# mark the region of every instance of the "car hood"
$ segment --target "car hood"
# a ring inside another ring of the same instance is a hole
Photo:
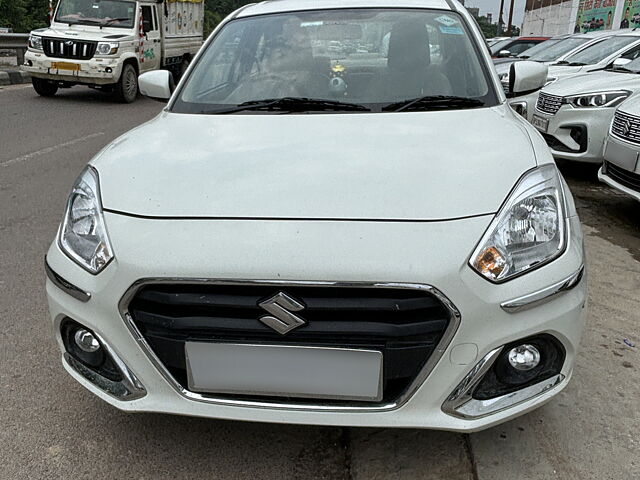
[[[40,36],[47,37],[74,40],[99,41],[123,41],[132,40],[134,36],[132,30],[119,28],[107,27],[101,29],[97,26],[79,25],[74,25],[70,26],[64,25],[63,27],[57,26],[35,30],[32,33]]]
[[[579,75],[561,79],[549,85],[542,90],[550,95],[563,96],[575,95],[585,93],[593,93],[603,91],[622,90],[629,90],[634,92],[640,88],[640,75],[605,71],[600,71]]]
[[[195,115],[163,113],[151,121],[129,132],[105,148],[92,162],[100,176],[102,201],[105,210],[151,217],[356,219],[430,220],[459,218],[496,212],[520,176],[536,164],[532,144],[524,125],[504,106],[458,111],[373,114],[253,115]]]
[[[619,106],[617,110],[630,115],[636,116],[640,116],[640,95],[632,97],[625,101]]]

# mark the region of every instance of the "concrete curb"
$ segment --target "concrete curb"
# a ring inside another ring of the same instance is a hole
[[[0,86],[9,85],[31,83],[31,77],[29,73],[23,72],[19,70],[0,70]]]

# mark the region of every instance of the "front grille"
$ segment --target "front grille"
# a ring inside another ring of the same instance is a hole
[[[562,97],[550,95],[545,93],[541,92],[538,97],[536,105],[536,109],[540,111],[551,115],[555,115],[561,107],[562,103]]]
[[[42,39],[44,52],[47,57],[87,60],[93,58],[97,47],[97,42],[71,40],[48,38],[46,37]]]
[[[640,193],[640,174],[626,170],[610,162],[606,161],[604,163],[604,173],[618,183],[630,189]]]
[[[633,143],[640,144],[640,118],[635,116],[616,111],[614,117],[611,129],[613,135],[622,139]]]
[[[452,311],[428,290],[380,287],[337,286],[223,285],[204,282],[195,284],[149,284],[137,291],[129,304],[128,311],[134,324],[168,372],[184,389],[188,387],[185,356],[186,341],[307,346],[378,350],[383,353],[383,404],[395,401],[410,388],[441,341],[452,319]],[[301,302],[306,308],[298,313],[308,323],[283,336],[258,320],[268,313],[257,305],[272,296],[281,291]],[[266,399],[259,396],[216,395],[216,398],[260,401]],[[344,405],[347,401],[335,400],[331,401],[323,400],[322,404]],[[310,399],[296,399],[296,404],[317,403]],[[365,407],[377,402],[358,402]],[[292,401],[287,398],[280,398],[275,401]]]

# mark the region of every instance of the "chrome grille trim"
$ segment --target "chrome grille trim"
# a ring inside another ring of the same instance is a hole
[[[188,399],[200,402],[225,406],[238,406],[248,408],[259,408],[288,410],[330,412],[375,412],[395,410],[405,404],[415,393],[426,380],[444,354],[454,337],[461,323],[461,314],[454,304],[441,292],[432,285],[407,283],[370,282],[295,281],[277,280],[242,280],[163,278],[148,278],[137,281],[125,292],[118,305],[121,316],[127,328],[150,361],[167,382],[182,396]],[[294,285],[332,287],[357,287],[409,289],[425,291],[437,298],[449,312],[450,316],[449,324],[437,346],[414,381],[403,395],[396,400],[387,404],[371,406],[343,406],[316,404],[308,404],[261,401],[237,400],[215,397],[192,392],[186,389],[174,378],[154,352],[136,325],[129,311],[129,304],[139,290],[145,285],[160,283],[179,283],[192,284],[205,283],[223,285],[270,285],[282,287]]]
[[[561,106],[563,101],[563,97],[546,94],[547,93],[540,92],[536,105],[536,110],[547,114],[554,115],[557,113]]]
[[[618,111],[615,111],[614,118],[611,127],[611,134],[616,137],[635,144],[640,144],[640,117],[635,116]]]

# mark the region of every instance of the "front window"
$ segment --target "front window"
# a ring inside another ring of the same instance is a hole
[[[183,113],[233,113],[240,107],[244,113],[262,113],[286,108],[301,113],[324,111],[353,111],[426,110],[450,108],[471,108],[496,104],[497,100],[486,69],[462,18],[452,12],[417,10],[342,9],[267,15],[234,20],[226,25],[207,48],[173,104],[172,111]]]
[[[577,66],[582,65],[589,65],[596,64],[627,46],[638,41],[640,37],[634,36],[614,36],[600,42],[592,45],[566,58],[563,64],[573,65]]]
[[[507,47],[513,43],[513,39],[509,38],[508,39],[502,40],[497,42],[490,46],[490,51],[492,55],[492,56],[496,56],[499,52],[503,50]]]
[[[554,61],[589,41],[588,38],[573,37],[561,40],[556,43],[551,45],[547,48],[542,48],[538,51],[534,51],[535,47],[524,52],[521,56],[527,58],[532,61],[543,62],[549,62]],[[548,42],[544,42],[540,46],[544,45]]]
[[[94,25],[105,27],[126,28],[130,29],[134,27],[136,4],[134,1],[117,0],[61,0],[56,14],[55,21],[59,23],[90,25]]]

